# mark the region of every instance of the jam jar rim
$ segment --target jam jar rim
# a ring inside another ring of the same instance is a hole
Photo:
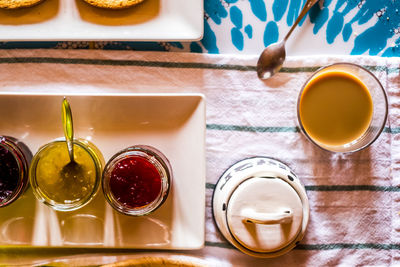
[[[166,200],[171,189],[171,184],[173,177],[172,168],[170,163],[166,156],[159,150],[154,147],[147,145],[133,145],[118,152],[112,156],[105,166],[102,177],[102,187],[105,198],[113,209],[122,214],[132,216],[144,216],[149,214],[161,207]],[[117,163],[125,158],[130,156],[138,156],[143,158],[150,162],[157,170],[160,175],[161,181],[161,190],[157,197],[150,203],[142,207],[136,208],[131,208],[124,205],[114,198],[110,186],[110,179],[111,173]],[[156,166],[157,162],[160,166]],[[166,175],[162,175],[164,171]]]
[[[28,184],[29,178],[28,161],[27,157],[22,150],[17,144],[16,142],[11,139],[13,137],[5,136],[0,136],[0,146],[9,151],[10,151],[16,162],[18,167],[18,172],[19,174],[17,187],[14,189],[12,194],[7,200],[0,204],[0,208],[5,207],[9,205],[15,201],[24,193],[27,188],[29,183]]]
[[[52,201],[49,197],[45,197],[45,194],[42,194],[40,188],[37,184],[36,180],[36,169],[38,165],[40,158],[37,156],[47,148],[58,143],[65,143],[65,138],[58,138],[54,140],[41,146],[38,150],[33,157],[31,165],[29,169],[29,178],[32,188],[33,193],[38,200],[43,203],[55,210],[60,211],[73,211],[81,208],[90,203],[97,194],[99,190],[101,180],[102,170],[103,163],[102,162],[103,155],[101,153],[93,143],[85,139],[78,138],[73,140],[73,143],[81,148],[88,153],[93,162],[95,166],[96,172],[96,177],[93,188],[92,192],[82,199],[71,204],[63,204]],[[94,149],[90,146],[93,146],[97,149]]]

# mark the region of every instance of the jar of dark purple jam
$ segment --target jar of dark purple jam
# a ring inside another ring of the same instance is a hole
[[[28,183],[28,166],[32,158],[32,154],[26,145],[14,138],[10,137],[0,136],[0,207],[5,207],[20,197],[27,187]]]
[[[150,146],[139,145],[130,147],[115,154],[107,163],[104,170],[102,180],[102,186],[105,197],[111,206],[119,212],[128,215],[138,216],[145,215],[157,209],[163,204],[167,197],[170,189],[172,178],[172,172],[170,164],[167,158],[160,151]]]

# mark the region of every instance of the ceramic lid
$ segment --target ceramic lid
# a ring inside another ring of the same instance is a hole
[[[231,196],[228,203],[226,216],[229,230],[238,243],[252,251],[260,253],[268,253],[275,252],[286,247],[294,241],[299,234],[302,228],[303,214],[303,207],[302,202],[298,194],[290,184],[282,179],[274,177],[253,177],[242,182],[234,191]]]

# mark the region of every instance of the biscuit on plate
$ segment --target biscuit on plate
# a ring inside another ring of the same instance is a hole
[[[94,6],[102,8],[117,9],[125,8],[130,7],[137,4],[145,0],[83,0],[86,2]]]
[[[0,8],[11,9],[19,8],[23,7],[27,7],[32,6],[39,3],[40,2],[44,0],[0,0]]]

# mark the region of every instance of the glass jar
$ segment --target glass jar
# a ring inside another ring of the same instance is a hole
[[[71,163],[65,139],[58,139],[41,147],[33,158],[29,173],[30,173],[30,181],[34,194],[38,200],[58,211],[71,211],[82,207],[91,201],[96,194],[99,187],[104,160],[100,151],[89,141],[82,139],[76,139],[73,141],[74,149],[74,159],[75,163]]]
[[[4,207],[16,200],[24,193],[28,185],[28,167],[32,157],[32,154],[27,146],[13,137],[0,136],[0,207]]]
[[[148,214],[160,207],[167,198],[171,186],[172,178],[172,172],[170,164],[167,158],[158,150],[151,146],[137,145],[128,148],[117,153],[108,161],[103,172],[102,183],[103,190],[105,197],[111,206],[120,213],[127,215],[139,216]]]

